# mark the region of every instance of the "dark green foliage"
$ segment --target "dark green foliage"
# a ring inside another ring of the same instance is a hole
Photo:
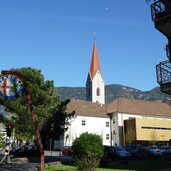
[[[0,115],[0,123],[2,123],[7,124],[9,121],[9,119],[5,117],[1,114]]]
[[[56,92],[54,94],[54,88],[53,81],[46,81],[45,82],[44,77],[41,73],[41,71],[33,68],[23,68],[19,69],[12,69],[13,71],[17,71],[23,74],[27,79],[27,81],[30,93],[31,93],[33,106],[40,130],[46,120],[51,114],[51,110],[59,103],[59,99]],[[31,139],[34,134],[35,134],[34,127],[32,121],[30,110],[28,106],[28,102],[27,95],[24,90],[22,94],[17,100],[11,101],[2,101],[1,103],[5,105],[9,111],[10,112],[14,114],[11,118],[13,126],[14,125],[17,138]]]
[[[94,171],[96,167],[98,167],[100,159],[102,158],[104,151],[102,142],[102,138],[98,135],[86,133],[82,133],[78,139],[77,137],[73,143],[72,149],[73,151],[73,158],[75,162],[78,169],[78,170],[83,171]]]
[[[5,144],[5,141],[3,137],[2,138],[2,133],[0,133],[0,148],[3,148]]]
[[[68,128],[66,124],[67,123],[69,123],[71,118],[73,118],[75,113],[74,111],[70,113],[67,113],[66,111],[67,105],[70,101],[71,100],[66,100],[60,103],[54,108],[53,108],[51,112],[51,116],[47,119],[43,127],[41,133],[42,131],[42,138],[44,143],[46,142],[46,138],[48,141],[51,137],[52,138],[52,142],[54,142],[54,140],[58,140],[60,137]],[[46,144],[43,145],[46,147]]]
[[[171,97],[171,96],[168,95],[161,92],[159,87],[157,87],[149,91],[143,91],[133,88],[130,87],[117,84],[112,84],[110,85],[106,85],[105,88],[105,99],[106,103],[109,103],[116,99],[120,97],[124,97],[127,98],[144,100],[155,101],[162,101],[167,97]],[[58,93],[59,97],[63,100],[68,99],[76,99],[85,100],[86,98],[86,89],[82,87],[59,87],[58,89]]]

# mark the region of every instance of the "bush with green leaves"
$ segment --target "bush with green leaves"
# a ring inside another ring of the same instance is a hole
[[[5,143],[3,136],[2,138],[2,133],[0,133],[0,148],[3,148]]]
[[[76,138],[74,142],[73,143],[72,149],[73,151],[73,158],[78,170],[83,171],[94,171],[96,167],[100,166],[99,165],[99,162],[103,155],[104,151],[102,140],[102,139],[99,135],[86,133],[84,133],[79,136],[81,137]]]

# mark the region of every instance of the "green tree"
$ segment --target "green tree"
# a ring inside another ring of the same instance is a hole
[[[56,107],[52,109],[51,114],[51,115],[46,121],[41,131],[42,137],[44,144],[45,149],[46,147],[45,141],[46,142],[47,142],[46,140],[52,139],[52,146],[53,148],[53,144],[54,140],[59,140],[61,136],[63,138],[64,133],[68,128],[69,123],[71,120],[71,119],[75,117],[75,112],[67,112],[67,106],[70,101],[68,98],[67,100],[60,102]]]
[[[6,117],[4,117],[1,113],[0,115],[0,123],[6,124],[10,122],[10,120]]]
[[[2,133],[0,133],[0,148],[3,148],[5,143],[5,141],[2,135]]]
[[[33,68],[23,68],[19,69],[12,69],[13,71],[17,71],[23,74],[27,79],[29,90],[32,96],[33,101],[33,105],[36,116],[36,118],[39,124],[40,130],[47,118],[51,117],[51,110],[59,103],[59,99],[55,90],[54,89],[53,81],[46,81],[45,82],[44,77],[41,73],[41,71]],[[16,135],[18,138],[31,139],[34,134],[35,134],[34,127],[32,123],[31,114],[28,107],[27,94],[23,91],[22,95],[17,99],[14,101],[1,101],[13,115],[12,118],[13,124],[15,128]]]
[[[98,167],[100,159],[102,158],[104,151],[104,150],[102,142],[102,138],[98,135],[86,133],[84,133],[79,136],[81,137],[76,138],[74,142],[73,143],[72,150],[73,148],[73,158],[75,162],[78,169],[78,170],[83,171],[94,171],[96,167]]]

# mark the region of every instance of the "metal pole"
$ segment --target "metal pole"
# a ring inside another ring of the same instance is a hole
[[[27,95],[28,103],[30,110],[30,111],[32,115],[32,122],[33,122],[36,134],[39,147],[40,153],[40,171],[44,171],[44,151],[43,146],[41,140],[41,138],[38,126],[37,120],[36,120],[34,111],[32,101],[32,97],[28,87],[27,80],[25,76],[19,72],[17,71],[2,71],[3,76],[4,75],[7,75],[8,74],[17,76],[23,81],[24,85],[24,89]]]
[[[53,122],[51,125],[51,133],[50,142],[50,146],[51,158],[52,160],[52,140],[53,128]]]
[[[50,137],[50,152],[52,158],[52,139]]]

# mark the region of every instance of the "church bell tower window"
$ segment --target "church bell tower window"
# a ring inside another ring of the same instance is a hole
[[[100,88],[98,87],[96,91],[96,95],[99,96],[100,96]]]

